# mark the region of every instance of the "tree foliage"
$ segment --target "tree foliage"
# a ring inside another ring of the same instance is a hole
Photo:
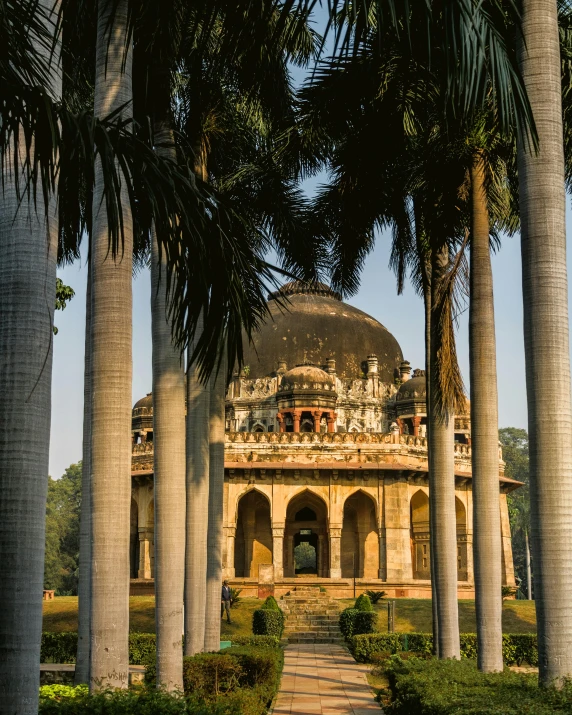
[[[81,479],[82,467],[81,462],[68,466],[60,479],[48,478],[48,492],[46,512],[46,547],[44,577],[44,588],[55,590],[58,595],[77,595],[79,559],[79,523],[81,500]]]
[[[529,480],[529,449],[528,434],[526,430],[512,427],[499,429],[499,439],[502,445],[503,458],[505,462],[505,476],[524,483],[522,487],[510,493],[507,497],[512,537],[513,557],[515,570],[522,583],[526,583],[526,553],[525,534],[530,532],[530,503]]]

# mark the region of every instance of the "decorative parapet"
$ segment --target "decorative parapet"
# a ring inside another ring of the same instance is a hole
[[[134,444],[132,448],[132,455],[150,454],[154,453],[153,452],[153,442],[149,440],[149,442]]]

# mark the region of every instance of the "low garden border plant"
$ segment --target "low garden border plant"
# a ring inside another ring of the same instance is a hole
[[[280,639],[283,633],[285,620],[283,611],[281,610],[273,596],[268,596],[261,607],[253,612],[253,626],[252,630],[255,635],[261,635],[274,636]]]

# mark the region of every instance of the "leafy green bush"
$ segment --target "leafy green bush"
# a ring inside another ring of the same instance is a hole
[[[253,633],[256,635],[265,635],[274,636],[280,639],[283,633],[285,620],[284,615],[273,596],[268,596],[261,608],[258,609],[253,612]]]
[[[76,663],[77,632],[42,632],[40,663]],[[156,644],[156,635],[151,633],[129,633],[129,664],[145,664],[155,658]]]
[[[58,700],[44,698],[40,699],[39,715],[260,715],[263,711],[251,708],[248,700],[256,702],[256,698],[248,695],[242,699],[228,696],[217,701],[208,703],[194,696],[186,698],[179,695],[173,695],[151,688],[137,691],[113,691]]]
[[[412,658],[405,661],[394,656],[386,663],[384,671],[388,678],[391,695],[390,702],[383,702],[384,711],[389,715],[520,715],[549,715],[572,712],[572,684],[567,684],[561,691],[539,687],[535,676],[509,672],[484,674],[478,671],[474,660],[465,659],[460,661],[431,659],[423,660]]]
[[[268,635],[256,635],[238,635],[232,637],[232,644],[239,646],[254,646],[258,648],[279,648],[280,644],[279,637]]]
[[[369,612],[373,611],[373,607],[369,597],[365,592],[359,596],[356,600],[354,607],[354,609],[361,611],[365,611]]]
[[[204,653],[189,657],[183,658],[183,680],[185,693],[190,693],[207,698],[222,695],[237,689],[240,682],[240,678],[243,673],[242,668],[238,660],[232,657],[226,653]]]
[[[284,626],[284,613],[280,610],[276,611],[269,609],[260,608],[253,612],[253,623],[252,630],[255,635],[263,635],[274,636],[279,639],[282,637]]]
[[[66,699],[83,697],[87,695],[89,691],[87,685],[72,686],[60,684],[52,684],[48,685],[40,686],[40,700],[51,700],[60,701]]]
[[[372,604],[376,604],[384,597],[386,592],[384,591],[379,591],[367,590],[365,593],[369,598]]]
[[[429,655],[432,651],[432,635],[419,633],[374,633],[360,634],[354,629],[354,634],[348,638],[348,644],[354,658],[359,662],[371,662],[375,653],[396,653],[406,651],[412,651]],[[519,665],[525,662],[533,666],[538,665],[537,637],[533,634],[503,634],[503,658],[506,665]],[[477,655],[477,639],[476,634],[460,634],[461,658],[476,659]]]
[[[270,595],[265,599],[265,601],[261,608],[266,609],[272,610],[281,611],[281,610],[274,596]]]
[[[231,608],[235,606],[240,602],[241,598],[240,599],[240,594],[242,591],[242,589],[232,588],[230,588],[230,606]]]
[[[342,635],[347,639],[358,634],[365,634],[374,633],[377,623],[378,614],[373,611],[361,611],[355,608],[347,608],[340,615],[339,624]]]

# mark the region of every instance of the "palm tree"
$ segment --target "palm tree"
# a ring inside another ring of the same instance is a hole
[[[38,698],[46,499],[50,426],[51,380],[58,224],[56,202],[53,198],[36,204],[33,193],[27,190],[25,170],[22,165],[25,131],[20,127],[12,135],[3,152],[3,184],[0,196],[0,381],[0,473],[3,479],[0,494],[0,567],[4,592],[0,618],[0,699],[2,711],[34,715],[38,708]],[[54,44],[55,18],[51,1],[43,0],[34,9],[41,13],[37,32],[29,25],[17,28],[7,42],[22,40],[22,29],[28,44],[24,55],[36,66],[42,65],[50,75],[45,92],[56,102],[61,95],[61,77],[59,43]],[[20,8],[22,20],[31,6]],[[18,10],[9,4],[0,13]],[[40,78],[35,75],[29,79],[34,82]]]
[[[209,401],[209,490],[208,513],[205,627],[204,646],[205,652],[218,651],[220,647],[220,619],[219,606],[221,593],[222,571],[223,530],[222,526],[223,506],[225,415],[226,371],[225,360],[223,356],[216,374],[211,377],[211,385]]]
[[[470,172],[472,211],[470,253],[470,303],[469,322],[472,465],[473,531],[474,567],[479,669],[486,672],[503,671],[502,644],[502,600],[501,596],[502,576],[501,568],[502,556],[498,477],[498,418],[493,283],[489,243],[490,224],[485,184],[486,180],[485,157],[482,149],[476,149]]]
[[[131,482],[131,455],[132,291],[131,282],[132,268],[133,230],[129,200],[125,186],[121,189],[122,207],[121,248],[113,252],[109,249],[107,216],[102,209],[103,179],[101,165],[96,164],[95,179],[91,260],[92,265],[91,344],[92,407],[91,418],[91,498],[92,558],[90,687],[96,689],[108,687],[126,688],[128,684],[129,572],[129,545]],[[100,0],[98,7],[94,114],[101,118],[115,110],[128,117],[132,110],[131,57],[127,31],[128,19],[128,1],[120,0],[112,4],[109,0]]]
[[[520,65],[538,133],[539,151],[535,153],[524,141],[520,141],[518,163],[520,190],[524,331],[530,455],[531,541],[535,572],[535,593],[538,634],[540,682],[561,684],[564,678],[572,676],[572,609],[570,605],[572,565],[563,546],[572,536],[572,411],[570,396],[569,320],[566,263],[565,186],[559,40],[556,2],[552,0],[524,0],[523,5]],[[558,379],[558,388],[551,388],[552,379]]]

